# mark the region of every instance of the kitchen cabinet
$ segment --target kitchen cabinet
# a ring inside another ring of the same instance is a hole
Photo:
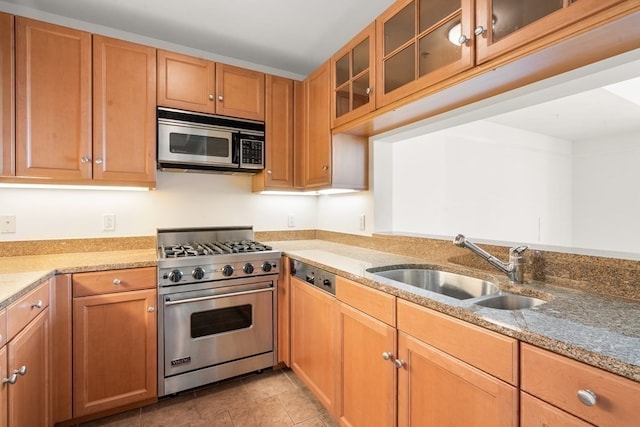
[[[157,62],[158,70],[158,105],[205,113],[225,115],[235,117],[265,121],[265,77],[263,73],[164,50],[158,50]]]
[[[398,351],[398,364],[402,366],[398,371],[398,426],[433,426],[450,425],[481,426],[514,426],[518,425],[517,353],[518,341],[466,323],[407,301],[398,299],[397,304]]]
[[[285,190],[294,188],[294,174],[293,170],[294,160],[294,81],[289,79],[271,75],[266,75],[265,147],[265,169],[254,175],[252,187],[254,192],[269,190]]]
[[[2,410],[7,412],[7,425],[11,427],[32,426],[50,426],[50,389],[51,385],[49,319],[49,282],[47,281],[7,307],[6,312],[6,332],[7,342],[4,355],[0,355],[0,360],[6,356],[1,394],[6,397],[6,407]]]
[[[291,295],[291,367],[296,374],[309,388],[330,413],[334,414],[336,409],[336,373],[338,369],[338,359],[336,349],[336,301],[335,297],[290,275]]]
[[[404,0],[395,3],[378,17],[376,21],[377,64],[376,91],[376,102],[378,107],[405,97],[419,89],[450,77],[472,67],[474,63],[474,48],[471,40],[460,43],[460,37],[472,30],[474,10],[472,0]]]
[[[121,182],[133,182],[155,187],[156,154],[156,50],[150,47],[101,36],[93,35],[93,170],[92,177],[94,181]]]
[[[6,310],[2,309],[0,312],[0,379],[4,379],[9,377],[7,363],[7,331]],[[3,381],[0,384],[0,427],[6,427],[8,422],[8,389],[9,385]]]
[[[72,287],[73,302],[73,418],[95,414],[121,407],[141,406],[157,399],[157,325],[155,309],[156,303],[156,268],[139,268],[74,274]]]
[[[20,17],[16,17],[16,175],[22,177],[50,178],[57,180],[88,181],[91,177],[91,78],[91,33]]]
[[[332,87],[331,112],[332,128],[336,126],[349,121],[375,109],[375,101],[373,87],[375,76],[374,70],[375,66],[375,23],[372,23],[335,54],[331,57]]]
[[[396,421],[396,364],[395,297],[340,277],[336,278],[336,296],[339,300],[337,330],[339,367],[338,374],[337,411],[336,416],[342,426],[394,426]]]
[[[521,388],[523,392],[558,408],[557,413],[558,418],[548,426],[568,425],[556,420],[577,417],[597,426],[621,426],[637,424],[637,406],[640,399],[640,384],[557,354],[527,344],[521,343]],[[523,398],[523,426],[538,425],[547,417],[548,411],[544,405],[538,407],[535,400],[531,402]]]
[[[296,152],[296,158],[295,167],[301,172],[294,172],[300,186],[305,189],[323,189],[330,188],[363,190],[368,188],[368,138],[347,134],[331,135],[330,104],[331,93],[330,68],[330,62],[327,61],[305,79],[302,106],[303,110],[302,119],[303,133],[300,150]]]
[[[15,158],[14,148],[15,140],[15,107],[14,109],[15,97],[14,66],[14,16],[0,12],[0,176],[6,175],[10,176],[15,174],[14,166]]]
[[[593,425],[582,420],[526,393],[520,392],[520,427],[592,427]]]
[[[290,343],[291,313],[291,306],[290,302],[291,298],[290,269],[291,270],[289,257],[282,257],[280,274],[278,279],[277,300],[277,363],[282,363],[286,366],[291,367],[291,347]]]
[[[96,35],[92,38],[90,33],[19,17],[16,20],[16,110],[15,175],[20,178],[45,178],[54,183],[132,185],[155,186],[155,149],[156,143],[155,124],[155,49]]]
[[[73,417],[72,412],[72,311],[71,274],[55,275],[50,284],[50,302],[49,306],[50,316],[50,335],[52,344],[51,349],[51,417],[53,423],[69,420]]]
[[[573,24],[591,15],[595,14],[625,0],[583,0],[577,1],[549,0],[545,1],[529,0],[514,2],[506,0],[476,0],[476,22],[474,30],[478,63],[482,63],[500,55],[531,43],[536,40]]]

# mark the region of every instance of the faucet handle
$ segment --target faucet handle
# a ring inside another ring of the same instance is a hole
[[[522,246],[514,247],[509,250],[510,257],[511,255],[522,256],[524,253],[528,248],[529,247],[524,245]]]

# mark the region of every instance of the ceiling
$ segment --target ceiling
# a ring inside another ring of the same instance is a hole
[[[0,9],[20,15],[23,10],[11,10],[11,6],[18,6],[29,12],[46,13],[107,27],[222,56],[304,77],[316,68],[370,23],[394,1],[388,0],[193,0],[178,1],[156,0],[0,0]],[[35,19],[45,19],[36,14]],[[22,13],[26,17],[32,14]]]

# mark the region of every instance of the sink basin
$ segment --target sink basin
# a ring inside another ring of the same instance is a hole
[[[538,298],[515,294],[501,294],[476,301],[475,304],[489,308],[505,310],[516,310],[529,308],[546,303],[546,301]]]
[[[409,285],[462,300],[488,295],[495,294],[499,292],[498,286],[491,282],[469,276],[423,268],[404,268],[400,269],[381,270],[373,269],[366,270],[376,275]]]

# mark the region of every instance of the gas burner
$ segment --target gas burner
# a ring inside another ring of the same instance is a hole
[[[167,246],[162,248],[164,255],[164,257],[168,258],[189,257],[206,255],[208,252],[206,248],[199,244],[187,244],[181,245],[173,245]]]

